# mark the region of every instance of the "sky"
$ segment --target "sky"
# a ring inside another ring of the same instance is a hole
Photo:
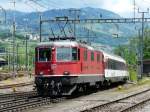
[[[129,17],[133,16],[133,11],[134,7],[133,3],[134,0],[15,0],[16,4],[15,9],[19,11],[27,12],[38,11],[42,11],[50,9],[69,8],[81,8],[86,7],[101,8],[109,10],[114,12],[117,13],[123,17]],[[150,6],[150,1],[148,0],[135,0],[135,1],[136,5],[136,12],[139,7],[141,11],[146,11]],[[0,0],[0,6],[4,8],[5,9],[14,9],[12,1],[13,2],[14,0],[4,0]],[[32,2],[35,1],[36,1],[36,3]]]

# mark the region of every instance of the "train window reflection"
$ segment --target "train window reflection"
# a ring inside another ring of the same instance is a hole
[[[46,62],[51,60],[51,48],[40,48],[39,51],[39,61]]]
[[[62,47],[58,48],[57,49],[57,61],[71,61],[71,48],[65,47],[60,48]]]

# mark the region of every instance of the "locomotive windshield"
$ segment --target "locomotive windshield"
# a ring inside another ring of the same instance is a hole
[[[45,62],[50,61],[51,61],[51,48],[39,48],[39,61]]]
[[[78,57],[78,52],[76,46],[75,48],[65,47],[59,47],[61,48],[57,48],[57,61],[76,61]]]
[[[70,61],[71,59],[71,49],[67,47],[63,47],[61,48],[57,48],[57,61]]]

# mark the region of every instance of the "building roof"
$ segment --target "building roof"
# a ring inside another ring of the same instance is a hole
[[[0,61],[7,61],[5,59],[1,58],[0,57]]]
[[[62,47],[60,46],[67,47],[71,47],[82,46],[88,48],[90,50],[94,50],[94,48],[86,44],[75,41],[71,41],[67,40],[69,41],[63,40],[65,41],[60,40],[62,41],[47,42],[42,42],[37,45],[38,47],[47,46],[53,46]]]
[[[150,59],[147,59],[143,60],[143,63],[146,64],[150,64]]]

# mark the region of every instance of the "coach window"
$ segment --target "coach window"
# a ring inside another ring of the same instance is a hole
[[[117,61],[113,60],[112,65],[113,65],[113,69],[115,70],[119,69],[117,67],[119,64]]]
[[[116,66],[118,67],[116,67],[118,71],[119,70],[122,70],[123,69],[122,66],[123,68],[123,63],[122,62],[118,62]]]
[[[84,61],[87,61],[87,50],[85,50],[84,53]]]
[[[119,68],[116,66],[120,66],[118,61],[113,60],[113,64],[114,70],[117,70]]]
[[[113,69],[112,65],[112,61],[109,59],[108,63],[109,61],[109,69]]]
[[[94,61],[94,52],[91,52],[91,61]]]

